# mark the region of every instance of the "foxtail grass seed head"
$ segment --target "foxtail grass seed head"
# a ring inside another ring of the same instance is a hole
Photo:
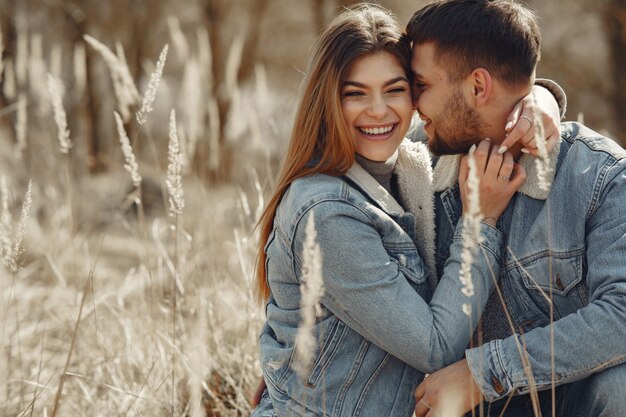
[[[138,165],[136,161],[130,141],[125,130],[123,120],[119,113],[114,112],[121,148],[125,159],[125,163],[124,167],[130,174],[135,187],[139,187],[142,179],[138,172]]]
[[[72,146],[70,138],[70,133],[67,127],[67,119],[65,111],[63,107],[62,96],[63,87],[60,81],[50,74],[48,74],[48,89],[49,91],[53,109],[55,122],[58,129],[58,137],[61,153],[67,154]]]
[[[28,188],[23,201],[20,219],[16,231],[9,267],[12,272],[17,272],[19,268],[18,261],[20,256],[23,252],[23,248],[22,243],[29,215],[32,202],[32,180],[28,183]]]
[[[144,94],[141,109],[136,114],[136,118],[139,124],[142,125],[147,121],[147,115],[153,110],[152,106],[156,97],[157,90],[161,79],[168,51],[168,45],[166,44],[161,52],[154,71],[151,76],[148,86]]]
[[[473,151],[470,151],[468,157],[468,178],[467,182],[468,192],[468,207],[463,217],[463,222],[462,247],[460,279],[463,286],[462,293],[466,296],[471,298],[474,294],[474,287],[471,273],[472,265],[479,243],[483,240],[480,231],[480,225],[482,218],[480,210],[479,179],[477,173],[477,169]],[[466,314],[471,313],[469,305],[464,305],[463,310]]]
[[[181,214],[185,204],[184,199],[184,194],[181,175],[182,171],[183,159],[180,149],[180,145],[178,137],[177,130],[175,110],[173,108],[170,114],[169,133],[168,156],[168,167],[166,183],[168,191],[169,197],[170,212],[172,215],[177,214]]]
[[[301,297],[300,307],[301,313],[301,321],[297,332],[295,345],[296,349],[295,355],[294,368],[300,377],[304,378],[309,371],[315,350],[316,341],[313,333],[313,329],[317,316],[322,314],[320,301],[324,293],[322,273],[322,262],[321,251],[319,245],[316,241],[316,233],[314,217],[312,213],[308,217],[306,228],[306,238],[303,247],[303,260],[301,284],[300,283]]]
[[[96,50],[101,55],[110,71],[115,95],[118,104],[118,108],[124,122],[129,122],[131,115],[130,109],[138,104],[141,98],[132,78],[120,43],[116,45],[117,51],[117,55],[112,52],[108,47],[89,35],[83,35],[84,40]]]
[[[550,155],[547,150],[545,128],[540,114],[538,108],[535,95],[533,92],[533,118],[535,126],[535,140],[538,151],[538,156],[535,160],[535,164],[538,172],[538,187],[544,191],[548,191],[551,185],[549,179],[552,169],[553,169],[550,160]]]
[[[0,179],[0,200],[1,204],[0,221],[0,257],[4,266],[8,268],[12,252],[12,241],[11,237],[12,233],[12,217],[9,208],[9,200],[8,189],[5,176],[1,176]]]

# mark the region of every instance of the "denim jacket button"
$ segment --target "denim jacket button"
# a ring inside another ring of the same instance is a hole
[[[498,379],[494,376],[492,378],[493,387],[498,394],[502,394],[504,391],[504,387]]]

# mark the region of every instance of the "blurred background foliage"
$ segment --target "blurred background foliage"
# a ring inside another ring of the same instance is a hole
[[[1,124],[15,141],[19,97],[27,97],[29,140],[51,126],[48,120],[38,120],[46,114],[44,74],[50,72],[63,80],[67,91],[64,102],[77,147],[75,151],[90,172],[105,170],[119,151],[113,123],[113,111],[116,107],[109,72],[101,56],[84,42],[83,35],[88,34],[115,50],[116,41],[122,46],[128,65],[141,93],[144,89],[158,53],[166,42],[171,46],[156,111],[159,116],[152,118],[150,131],[166,131],[166,113],[175,106],[183,116],[183,134],[194,143],[194,170],[209,181],[231,179],[237,164],[260,151],[270,159],[285,144],[299,85],[314,38],[341,7],[356,3],[352,0],[112,0],[106,2],[93,0],[0,0],[0,24],[4,46],[2,87],[0,97]],[[583,119],[591,127],[625,142],[626,119],[622,115],[626,107],[626,0],[553,0],[528,2],[539,14],[544,38],[539,76],[552,78],[563,86],[569,98],[567,120]],[[380,0],[381,4],[395,12],[403,24],[426,1],[415,0]],[[140,152],[146,143],[137,143]]]

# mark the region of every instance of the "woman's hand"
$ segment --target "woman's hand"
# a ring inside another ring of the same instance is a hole
[[[527,176],[522,166],[515,163],[511,153],[500,154],[497,146],[492,146],[490,140],[485,139],[478,146],[474,145],[470,151],[475,160],[479,182],[479,191],[480,211],[484,221],[494,226],[515,193],[522,186]],[[469,202],[468,195],[468,178],[469,170],[468,163],[469,155],[462,157],[459,174],[459,182],[464,212],[467,211]]]
[[[517,142],[519,142],[523,145],[522,152],[537,156],[538,152],[536,141],[538,132],[536,115],[540,115],[540,122],[543,123],[545,138],[541,138],[546,141],[547,152],[551,152],[560,136],[560,114],[558,104],[552,94],[545,88],[538,86],[534,86],[531,92],[520,101],[517,104],[509,116],[505,127],[506,137],[499,148],[499,152],[503,153]]]

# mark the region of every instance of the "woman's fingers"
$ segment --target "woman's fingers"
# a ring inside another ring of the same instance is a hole
[[[533,127],[533,113],[531,105],[527,105],[523,99],[516,106],[511,115],[517,114],[515,109],[520,108],[518,117],[510,117],[505,129],[510,126],[510,130],[506,133],[506,137],[501,144],[498,152],[502,154],[505,152],[518,141],[523,138],[526,133]],[[513,121],[514,123],[510,125]]]
[[[514,166],[515,164],[513,159],[512,154],[508,152],[504,154],[503,161],[500,168],[497,178],[498,182],[509,182],[513,175]]]
[[[510,182],[509,180],[508,185],[512,196],[513,192],[514,193],[522,186],[526,179],[526,172],[524,168],[519,164],[515,163],[512,170]]]

